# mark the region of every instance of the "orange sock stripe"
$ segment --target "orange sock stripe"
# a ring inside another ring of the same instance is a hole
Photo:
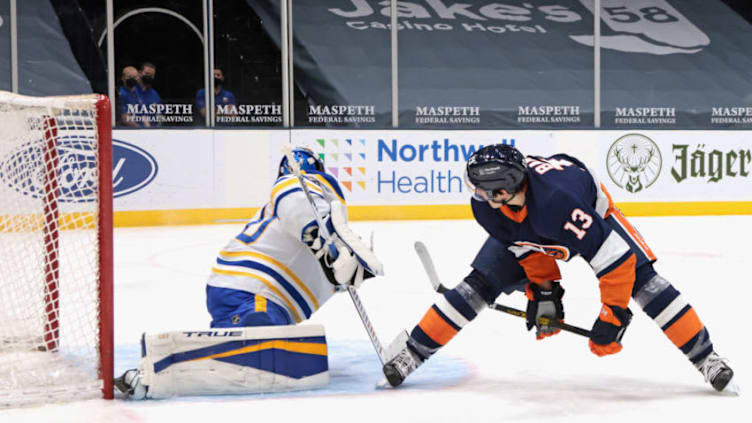
[[[423,331],[427,335],[436,343],[443,346],[459,332],[446,322],[433,308],[429,308],[425,315],[421,320],[418,325]]]
[[[703,325],[693,308],[690,308],[685,314],[664,331],[667,337],[679,348],[683,346],[699,332],[703,329]]]

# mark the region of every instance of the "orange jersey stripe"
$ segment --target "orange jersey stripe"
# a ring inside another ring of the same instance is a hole
[[[513,211],[509,206],[503,205],[499,210],[508,218],[518,223],[522,223],[527,216],[528,212],[527,211],[526,205],[522,207],[522,209],[518,211]]]
[[[685,314],[664,331],[666,335],[676,346],[680,348],[686,344],[690,340],[703,328],[703,325],[693,308],[690,308]]]
[[[459,332],[450,325],[431,307],[428,310],[418,325],[433,341],[440,345],[444,345],[456,335]]]
[[[614,208],[613,215],[622,225],[627,232],[637,245],[639,245],[645,254],[650,260],[655,261],[656,257],[641,235],[631,224],[621,212],[620,210]]]
[[[608,208],[605,215],[602,217],[606,218],[617,209],[615,208],[614,203],[610,194],[603,183],[600,184],[601,189],[605,195],[608,200]]]
[[[561,275],[558,266],[554,257],[549,256],[539,252],[534,252],[518,262],[523,268],[528,278],[531,282],[538,283],[550,280],[561,280]]]
[[[601,184],[601,189],[608,199],[609,207],[604,217],[605,218],[612,215],[619,221],[636,244],[641,247],[647,257],[651,260],[655,261],[656,257],[641,235],[627,219],[619,209],[615,207],[611,196],[602,183]]]
[[[617,306],[623,308],[627,308],[636,276],[636,256],[633,252],[630,257],[617,267],[600,278],[601,301],[605,304]]]

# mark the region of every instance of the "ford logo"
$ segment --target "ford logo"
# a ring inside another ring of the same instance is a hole
[[[57,155],[58,163],[58,201],[73,203],[95,201],[97,174],[95,145],[84,138],[60,137],[58,141]],[[44,195],[44,151],[42,143],[32,141],[21,146],[7,156],[0,159],[0,181],[23,195],[40,198]],[[144,150],[134,145],[118,140],[113,140],[113,197],[117,198],[134,192],[148,185],[156,176],[158,168],[156,159]]]
[[[113,197],[115,198],[127,195],[143,188],[155,179],[158,171],[158,166],[154,157],[144,150],[132,144],[119,140],[113,140]]]

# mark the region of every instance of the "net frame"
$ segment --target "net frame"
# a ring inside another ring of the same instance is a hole
[[[37,350],[52,354],[58,353],[61,333],[60,320],[60,258],[58,254],[61,238],[61,230],[76,230],[69,223],[67,213],[61,213],[60,185],[61,159],[58,154],[61,147],[58,120],[64,120],[73,111],[87,107],[92,108],[95,120],[97,159],[97,209],[94,218],[96,226],[97,252],[96,262],[98,274],[95,295],[97,299],[97,377],[101,384],[101,398],[113,399],[114,346],[113,333],[113,264],[112,147],[111,106],[108,97],[101,95],[46,97],[29,97],[0,91],[0,105],[6,108],[33,108],[46,111],[40,118],[42,122],[43,190],[41,194],[43,206],[42,232],[44,249],[44,290],[43,294],[44,312],[44,338]],[[0,398],[0,407],[49,401],[74,400],[79,393],[49,386],[36,390],[19,390],[18,394]]]

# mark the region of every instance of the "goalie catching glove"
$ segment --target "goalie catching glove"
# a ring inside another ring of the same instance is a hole
[[[330,235],[328,240],[319,235],[319,226],[310,226],[304,231],[303,241],[308,244],[318,259],[327,278],[334,285],[359,287],[365,279],[383,274],[383,266],[376,256],[348,226],[345,204],[334,200],[330,204],[330,214],[326,220],[325,224]]]

